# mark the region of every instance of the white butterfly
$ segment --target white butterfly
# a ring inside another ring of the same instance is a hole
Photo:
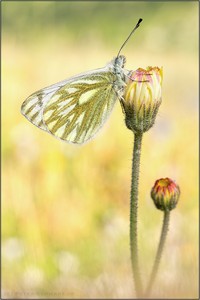
[[[86,142],[93,137],[105,122],[110,114],[117,99],[122,97],[126,83],[126,79],[129,75],[129,71],[123,69],[126,60],[124,56],[119,55],[122,49],[132,34],[139,26],[142,19],[139,19],[137,24],[121,47],[117,56],[103,68],[98,69],[84,73],[42,89],[29,96],[23,103],[21,109],[22,114],[33,124],[58,138],[67,142],[82,144]]]

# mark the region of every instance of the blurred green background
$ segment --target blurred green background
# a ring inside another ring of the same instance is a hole
[[[123,50],[123,54],[127,57],[126,69],[133,70],[139,67],[154,66],[164,66],[163,101],[154,127],[144,135],[141,163],[139,198],[139,241],[141,272],[144,283],[147,282],[155,254],[162,224],[162,213],[155,209],[150,196],[150,190],[157,178],[170,177],[180,185],[181,191],[180,203],[172,213],[169,233],[156,284],[152,297],[167,298],[197,298],[198,288],[198,74],[198,2],[42,2],[6,2],[2,3],[2,207],[2,285],[4,298],[31,298],[35,297],[56,298],[133,298],[135,294],[132,279],[129,248],[129,198],[133,136],[125,126],[119,102],[116,106],[107,124],[95,138],[84,146],[76,146],[59,141],[29,123],[20,113],[20,105],[32,92],[76,74],[103,66],[115,56],[123,42],[140,17],[144,19],[140,27]]]

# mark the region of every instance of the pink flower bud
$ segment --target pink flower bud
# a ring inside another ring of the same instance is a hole
[[[163,75],[162,68],[160,69],[157,67],[147,67],[147,70],[140,68],[132,72],[129,79],[127,81],[127,86],[125,90],[124,96],[121,102],[124,109],[125,115],[125,121],[128,128],[135,132],[144,132],[150,129],[153,125],[160,105],[162,100],[162,85]]]
[[[180,189],[178,185],[172,180],[169,178],[163,178],[156,180],[156,181],[151,191],[151,196],[154,202],[155,206],[159,209],[164,211],[167,210],[171,210],[175,208],[178,202],[180,194]]]

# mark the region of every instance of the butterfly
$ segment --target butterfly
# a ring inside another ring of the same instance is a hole
[[[108,118],[118,98],[120,100],[123,95],[126,84],[126,78],[129,76],[130,72],[124,69],[126,60],[125,56],[119,54],[132,34],[139,26],[142,20],[140,18],[136,25],[127,38],[121,47],[116,57],[104,67],[80,74],[37,91],[29,96],[23,103],[21,107],[21,113],[34,125],[60,139],[70,143],[83,144],[92,138],[99,130]]]

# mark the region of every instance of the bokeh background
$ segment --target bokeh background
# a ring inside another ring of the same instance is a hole
[[[140,27],[123,50],[127,58],[126,68],[131,70],[148,66],[164,66],[163,100],[155,125],[144,137],[141,162],[139,208],[139,242],[141,271],[144,284],[146,284],[153,263],[162,224],[162,213],[156,210],[150,198],[150,190],[157,178],[170,177],[180,185],[181,191],[180,203],[172,213],[169,234],[152,298],[197,298],[198,294],[198,79],[198,2],[46,2],[7,2],[2,3],[2,205],[2,282],[3,296],[7,298],[100,298],[133,298],[135,294],[132,278],[129,248],[129,198],[133,136],[125,126],[120,104],[117,104],[107,124],[95,138],[84,146],[76,146],[59,141],[29,123],[20,113],[20,105],[32,92],[76,74],[103,66],[115,56],[123,42],[140,17],[144,19]]]

